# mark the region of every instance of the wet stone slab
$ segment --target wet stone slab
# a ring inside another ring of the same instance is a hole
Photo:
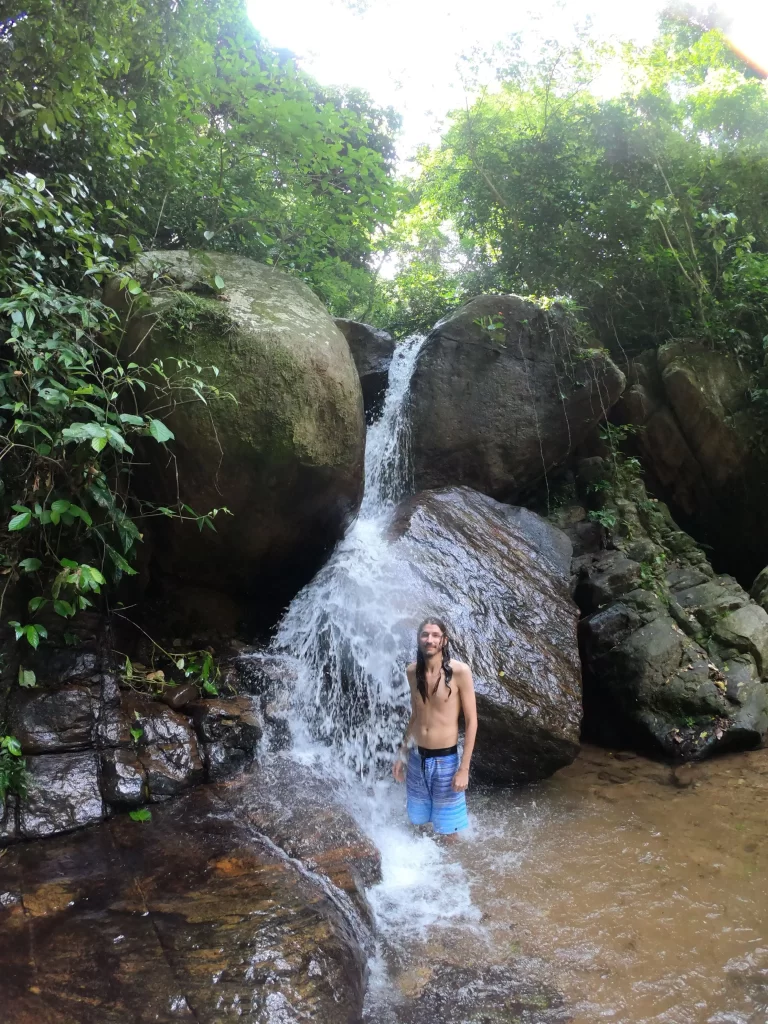
[[[255,805],[244,815],[243,779],[237,785],[206,786],[175,801],[152,808],[152,822],[138,823],[123,815],[86,831],[11,848],[0,863],[0,1018],[4,1024],[130,1024],[185,1021],[212,1024],[231,1016],[258,1024],[307,1021],[335,1024],[360,1020],[370,935],[348,895],[282,852],[266,835],[267,822]],[[344,863],[345,854],[326,851],[327,859]],[[312,819],[313,808],[305,808],[304,818]]]
[[[390,1008],[384,1024],[396,1021],[400,1024],[509,1024],[567,1024],[573,1019],[559,994],[548,986],[523,980],[525,971],[510,966],[496,965],[481,967],[439,963],[427,968],[411,972],[411,976],[403,976],[400,981],[401,998]],[[368,1016],[366,1022],[380,1024]]]

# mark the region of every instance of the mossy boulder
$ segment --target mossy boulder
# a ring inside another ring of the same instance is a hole
[[[202,366],[201,376],[218,388],[221,397],[203,403],[184,391],[166,423],[175,435],[168,454],[156,444],[146,446],[152,462],[143,482],[155,501],[168,505],[179,499],[201,514],[225,506],[232,515],[218,514],[214,532],[191,523],[166,522],[153,535],[153,560],[162,572],[196,583],[254,594],[287,575],[302,583],[314,573],[324,552],[340,537],[346,520],[357,511],[363,487],[364,425],[361,385],[347,342],[319,300],[304,283],[281,271],[238,256],[171,251],[145,253],[131,269],[147,295],[127,314],[127,296],[114,281],[105,297],[129,318],[121,352],[144,364],[179,356]]]
[[[768,532],[763,528],[768,514],[768,421],[751,399],[756,377],[734,355],[693,339],[681,339],[642,354],[632,366],[628,388],[620,404],[620,415],[641,427],[636,441],[652,491],[665,499],[681,525],[715,552],[715,560],[746,584],[768,560]]]
[[[411,434],[416,489],[464,484],[503,501],[520,501],[570,454],[607,413],[623,391],[625,378],[603,349],[591,348],[578,338],[565,311],[555,308],[547,310],[516,295],[481,295],[440,321],[428,336],[421,351],[411,385]]]
[[[586,531],[585,509],[570,509],[565,529],[574,541],[575,598],[582,612],[579,633],[584,685],[584,738],[610,746],[627,746],[678,760],[696,760],[721,752],[758,746],[768,734],[768,613],[730,576],[716,574],[702,550],[677,526],[663,502],[650,499],[640,479],[615,480],[605,507],[614,523],[609,531]],[[611,469],[606,462],[602,473],[607,479]]]

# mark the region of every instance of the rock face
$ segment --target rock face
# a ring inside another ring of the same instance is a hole
[[[232,775],[250,761],[262,735],[263,727],[254,709],[253,702],[246,697],[224,700],[198,700],[184,709],[191,717],[201,741],[201,745],[208,777],[213,781]]]
[[[642,354],[633,364],[628,388],[618,408],[623,418],[642,427],[636,439],[651,488],[668,502],[672,511],[685,528],[716,551],[720,560],[744,581],[751,579],[758,568],[768,562],[768,532],[763,528],[768,514],[768,463],[759,440],[766,434],[749,396],[751,381],[749,373],[739,365],[734,356],[691,340],[679,340]]]
[[[11,691],[6,712],[9,733],[19,739],[28,772],[26,793],[0,807],[0,845],[70,831],[95,823],[114,811],[165,800],[202,782],[230,777],[253,761],[262,733],[261,719],[253,701],[246,697],[202,701],[195,687],[180,687],[178,696],[171,687],[164,692],[166,703],[149,695],[122,690],[110,654],[111,644],[103,631],[105,622],[93,615],[90,629],[83,627],[80,647],[56,648],[52,639],[24,661],[37,675],[36,689]],[[49,638],[54,637],[54,623],[49,624]],[[167,705],[180,704],[179,711]]]
[[[308,797],[297,808],[283,804],[283,821],[291,819],[317,838],[317,860],[336,867],[332,882],[301,862],[301,851],[282,852],[293,826],[271,832],[276,813],[261,813],[258,800],[249,800],[282,777],[278,765],[269,780],[246,776],[241,783],[207,787],[153,810],[151,822],[137,824],[124,815],[85,833],[17,847],[4,856],[0,894],[0,1004],[8,1024],[105,1024],[180,1020],[215,1021],[230,1016],[257,1024],[310,1019],[321,1024],[355,1024],[361,1019],[367,957],[372,945],[370,930],[355,904],[366,899],[354,884],[360,862],[376,881],[379,871],[376,852],[324,790],[322,805]]]
[[[477,694],[479,728],[473,768],[481,777],[504,783],[541,779],[573,760],[578,750],[581,709],[581,682],[576,630],[577,611],[569,595],[571,544],[564,534],[530,511],[501,504],[467,488],[425,492],[405,501],[397,511],[396,530],[403,543],[402,557],[412,565],[423,613],[444,617],[449,624],[452,654],[471,665]]]
[[[153,458],[153,471],[143,483],[162,504],[177,501],[176,467],[180,498],[199,513],[226,506],[233,515],[219,514],[215,532],[200,533],[195,523],[177,524],[155,537],[154,556],[161,571],[197,585],[247,592],[293,569],[309,578],[325,550],[340,536],[347,518],[356,511],[362,494],[364,423],[360,383],[348,345],[322,305],[305,284],[283,272],[240,257],[172,251],[145,253],[131,271],[147,285],[151,306],[132,315],[123,346],[146,364],[157,358],[186,357],[204,368],[203,375],[226,396],[205,405],[197,400],[179,403],[167,423],[175,435],[172,462],[158,445],[146,445],[146,454]],[[113,283],[105,299],[125,313],[125,298]],[[225,283],[220,297],[212,283],[218,275]],[[152,271],[161,273],[154,285],[150,285]],[[218,367],[218,377],[204,367]]]
[[[579,628],[584,670],[584,737],[611,746],[625,745],[679,759],[699,759],[721,751],[757,746],[768,730],[768,612],[752,601],[734,578],[715,574],[702,551],[676,526],[663,503],[649,500],[641,482],[633,481],[628,494],[613,504],[617,521],[608,540],[585,528],[585,522],[574,522],[567,528],[576,540],[576,599],[584,614]]]
[[[561,464],[594,424],[604,417],[624,389],[624,376],[601,350],[583,349],[567,330],[562,316],[542,309],[514,295],[485,295],[474,299],[436,325],[422,349],[411,386],[412,445],[416,488],[464,484],[507,502],[517,500],[555,466]]]
[[[388,382],[389,368],[395,348],[395,342],[388,333],[369,325],[346,319],[337,318],[334,323],[344,335],[349,345],[360,378],[367,422],[372,422],[378,415],[381,409]]]

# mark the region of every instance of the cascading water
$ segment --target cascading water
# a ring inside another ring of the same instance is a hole
[[[279,626],[272,652],[290,661],[296,681],[291,698],[292,757],[320,769],[382,853],[382,882],[368,893],[380,934],[390,947],[423,937],[429,928],[458,922],[472,923],[479,915],[470,898],[466,874],[430,837],[413,835],[406,825],[403,788],[393,785],[389,772],[392,754],[402,738],[409,707],[409,693],[404,667],[414,654],[414,626],[425,610],[419,605],[421,589],[402,550],[388,536],[397,502],[412,491],[408,405],[409,386],[424,338],[416,335],[398,345],[389,371],[389,385],[381,417],[368,429],[365,465],[365,491],[360,513],[323,568],[292,602]],[[374,1000],[388,987],[381,957],[372,971]],[[377,1020],[384,1020],[379,1004]]]
[[[413,618],[419,616],[414,589],[407,586],[408,567],[393,551],[387,536],[396,502],[412,490],[410,443],[407,400],[410,382],[424,338],[416,334],[399,345],[392,360],[387,393],[381,417],[369,428],[366,447],[364,496],[359,515],[325,566],[292,602],[281,623],[272,647],[293,660],[297,682],[293,702],[295,747],[304,748],[314,740],[329,745],[344,762],[371,780],[375,774],[377,755],[392,751],[402,734],[409,695],[403,669],[413,643]]]

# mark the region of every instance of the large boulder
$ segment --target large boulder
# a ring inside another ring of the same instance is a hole
[[[627,746],[681,760],[701,759],[716,753],[759,745],[768,731],[768,612],[752,600],[733,577],[716,574],[697,544],[676,526],[663,502],[649,499],[641,481],[633,480],[601,516],[613,525],[608,536],[587,529],[583,507],[580,520],[574,513],[567,528],[575,540],[576,599],[583,613],[579,629],[584,671],[584,737],[611,746]]]
[[[361,1020],[368,957],[373,946],[360,879],[378,881],[379,856],[343,809],[333,803],[325,786],[319,799],[296,787],[290,793],[302,802],[292,808],[277,766],[269,778],[250,777],[237,784],[211,786],[152,809],[152,821],[140,824],[121,814],[86,833],[16,847],[4,855],[0,891],[0,1003],[5,1021],[21,1024],[78,1022],[82,1024],[179,1020],[218,1021],[231,1017],[256,1024],[308,1020],[323,1024],[354,1024]],[[316,838],[311,860],[299,839],[287,857],[283,844],[303,827]],[[260,795],[270,789],[271,804],[265,811],[260,808]],[[287,763],[283,773],[295,781],[299,770]],[[282,819],[273,808],[282,792]],[[327,865],[335,885],[321,876]]]
[[[578,751],[581,711],[581,679],[577,640],[577,610],[569,594],[571,543],[561,531],[527,509],[504,505],[465,487],[425,492],[405,501],[398,509],[395,530],[401,541],[401,556],[409,562],[420,584],[418,595],[424,615],[435,614],[449,622],[452,653],[472,668],[477,698],[479,726],[473,766],[477,775],[496,782],[513,783],[542,779],[572,761]]]
[[[717,560],[746,583],[768,560],[768,533],[763,526],[768,515],[768,460],[763,450],[765,429],[749,391],[755,385],[749,372],[734,355],[687,338],[669,343],[656,350],[645,352],[632,364],[628,386],[616,414],[639,427],[637,443],[650,486],[669,506],[682,525],[715,551]]]
[[[546,310],[515,295],[484,295],[474,299],[436,325],[424,344],[413,376],[410,398],[414,474],[417,489],[462,483],[502,500],[516,501],[554,467],[560,465],[594,425],[605,416],[624,389],[624,376],[602,350],[585,348],[570,332],[564,314]]]
[[[465,487],[418,493],[378,520],[360,519],[317,576],[293,601],[275,638],[276,651],[285,651],[283,668],[280,657],[252,655],[251,689],[263,696],[265,719],[280,722],[284,697],[288,696],[294,719],[303,719],[314,734],[335,745],[362,772],[369,771],[378,756],[385,771],[400,743],[411,708],[404,668],[416,654],[416,628],[425,615],[436,615],[448,622],[451,655],[468,662],[475,678],[479,713],[479,731],[473,765],[474,776],[507,784],[543,778],[573,760],[578,750],[581,703],[580,669],[577,642],[577,610],[569,595],[571,544],[563,533],[529,510],[507,506]]]
[[[373,421],[381,410],[388,382],[389,369],[395,349],[395,342],[389,333],[370,325],[347,319],[337,318],[334,322],[344,335],[349,345],[361,382],[366,417],[369,422]]]
[[[171,460],[159,445],[148,445],[145,454],[152,458],[152,471],[144,476],[143,485],[160,504],[175,503],[178,497],[200,514],[225,506],[232,515],[219,514],[215,532],[200,533],[195,523],[162,522],[154,534],[153,556],[162,573],[199,585],[263,595],[268,583],[295,573],[308,578],[329,546],[337,539],[361,500],[364,445],[364,421],[360,381],[347,343],[322,304],[303,282],[281,271],[236,256],[170,251],[145,253],[130,271],[144,284],[147,297],[129,317],[122,352],[145,363],[177,356],[193,360],[225,396],[216,400],[179,402],[166,422],[175,435]],[[125,313],[127,298],[115,281],[106,292],[106,300]],[[219,293],[214,286],[217,276],[225,283]],[[218,367],[218,377],[205,367]]]

